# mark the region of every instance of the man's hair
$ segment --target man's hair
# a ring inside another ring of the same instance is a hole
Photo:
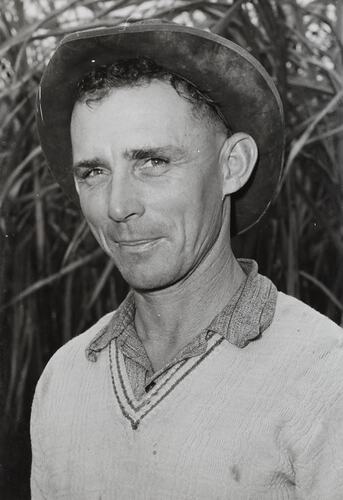
[[[85,103],[89,105],[94,102],[98,102],[107,97],[113,89],[125,87],[136,87],[148,85],[155,80],[168,83],[174,88],[178,95],[188,101],[192,106],[193,115],[197,118],[205,119],[207,124],[224,130],[229,131],[228,126],[212,99],[207,96],[194,85],[181,77],[169,71],[148,58],[138,58],[134,59],[120,60],[110,65],[97,66],[79,81],[77,87],[75,102]]]

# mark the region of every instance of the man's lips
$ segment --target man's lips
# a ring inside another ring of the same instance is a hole
[[[119,240],[115,240],[115,244],[120,247],[146,247],[150,246],[158,241],[161,238],[150,238],[146,239],[131,239],[125,240],[127,239]]]

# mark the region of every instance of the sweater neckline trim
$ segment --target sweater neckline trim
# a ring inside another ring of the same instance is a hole
[[[218,334],[215,334],[209,339],[206,351],[199,356],[182,360],[176,364],[164,374],[162,374],[155,387],[141,400],[137,400],[134,396],[126,371],[124,357],[118,344],[116,339],[113,339],[108,346],[110,371],[113,391],[121,411],[126,419],[130,421],[132,429],[136,430],[143,418],[147,415],[163,400],[206,358],[213,352],[215,348],[223,342],[224,338]]]

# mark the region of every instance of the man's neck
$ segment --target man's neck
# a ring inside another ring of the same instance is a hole
[[[135,292],[136,315],[135,322],[137,332],[148,354],[154,370],[160,369],[176,355],[178,351],[198,335],[225,306],[230,300],[245,278],[245,275],[233,254],[229,245],[225,246],[219,244],[220,250],[212,249],[209,256],[185,279],[165,289],[151,292]]]

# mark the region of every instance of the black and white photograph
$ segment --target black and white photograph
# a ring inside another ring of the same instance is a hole
[[[0,0],[0,500],[343,500],[343,0]]]

